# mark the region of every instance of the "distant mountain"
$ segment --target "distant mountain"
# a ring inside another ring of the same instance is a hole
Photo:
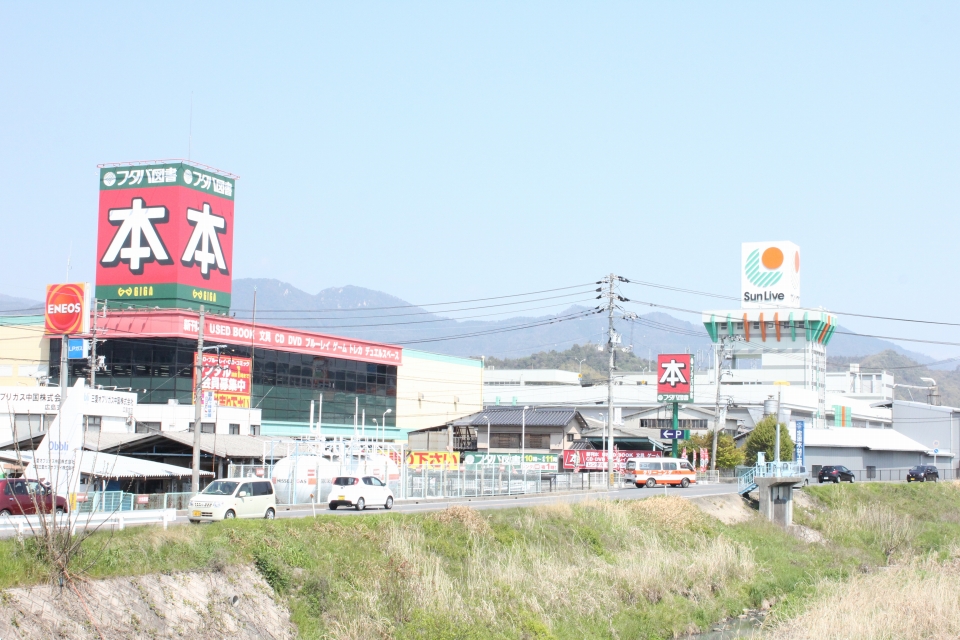
[[[830,342],[828,349],[828,357],[862,357],[888,351],[893,351],[909,358],[919,364],[928,364],[935,360],[923,354],[905,349],[887,340],[857,335],[839,325]]]
[[[313,295],[282,281],[271,279],[238,279],[233,282],[232,311],[237,317],[251,319],[253,311],[254,288],[257,292],[257,323],[302,328],[332,334],[406,346],[411,348],[453,355],[516,358],[551,350],[565,351],[575,344],[582,346],[606,341],[606,317],[587,307],[573,306],[553,315],[519,316],[495,320],[479,319],[504,310],[496,301],[445,305],[437,311],[415,306],[387,293],[355,286],[332,287]],[[632,346],[637,358],[645,360],[664,352],[699,352],[702,365],[709,364],[711,344],[702,325],[681,320],[664,313],[653,312],[641,316],[635,321],[617,321],[616,328],[622,336],[622,347]],[[932,359],[884,340],[849,334],[840,326],[828,349],[829,358],[860,358],[892,350],[920,364],[932,363]],[[18,315],[42,313],[42,302],[0,294],[0,312]],[[455,320],[445,316],[445,310],[462,309],[457,315],[465,319]]]
[[[8,313],[14,315],[34,315],[43,313],[43,302],[0,294],[0,313]]]
[[[412,348],[460,356],[478,356],[517,357],[552,348],[566,349],[574,344],[596,343],[605,339],[606,318],[587,307],[572,306],[556,314],[535,316],[519,316],[501,320],[453,320],[385,293],[354,286],[331,288],[312,295],[280,281],[264,279],[242,279],[234,282],[231,311],[241,318],[252,318],[254,286],[257,290],[257,321],[402,345]],[[623,336],[623,346],[636,343],[638,356],[663,351],[692,351],[709,348],[710,342],[703,328],[662,313],[651,313],[642,316],[636,324],[623,321],[617,322],[617,329]],[[460,308],[473,307],[466,315],[481,316],[502,310],[481,302],[455,306]]]

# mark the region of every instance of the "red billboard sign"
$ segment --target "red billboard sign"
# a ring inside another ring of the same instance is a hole
[[[275,350],[324,356],[381,364],[398,365],[402,364],[402,348],[397,346],[331,336],[286,328],[256,324],[223,316],[206,316],[204,330],[205,339],[222,343],[269,348]],[[115,338],[134,337],[179,338],[197,339],[199,327],[198,314],[187,311],[174,310],[110,312],[106,318],[99,320],[99,326]]]
[[[576,470],[599,471],[606,470],[608,458],[606,451],[594,450],[564,450],[563,455],[563,469],[568,470]],[[614,456],[615,468],[619,469],[625,467],[627,461],[633,458],[644,458],[663,457],[660,451],[640,451],[616,450]]]
[[[97,250],[96,297],[126,306],[196,308],[202,303],[212,310],[229,310],[232,285],[232,267],[235,178],[191,163],[170,163],[101,167]]]
[[[693,358],[691,354],[659,354],[658,358],[657,375],[658,375],[657,396],[659,402],[689,402],[693,400]]]
[[[45,319],[45,330],[46,334],[65,335],[86,333],[89,328],[89,298],[87,285],[79,283],[50,285],[47,286],[44,311]]]
[[[193,389],[196,390],[196,376],[198,371],[202,372],[201,385],[201,390],[212,392],[217,406],[228,407],[250,408],[252,362],[250,358],[221,355],[214,353],[203,353],[202,366],[197,367],[197,354],[195,354],[194,361]]]

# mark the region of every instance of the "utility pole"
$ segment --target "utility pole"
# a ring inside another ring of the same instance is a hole
[[[727,359],[728,351],[726,340],[728,336],[720,336],[720,342],[719,347],[716,352],[715,372],[716,392],[715,426],[713,434],[710,464],[711,470],[716,470],[716,462],[719,430],[725,425],[726,417],[726,402],[722,416],[720,410],[720,387],[722,376],[725,371],[720,370]]]
[[[69,336],[63,334],[61,345],[60,372],[60,402],[59,407],[61,410],[65,401],[68,384],[68,364]]]
[[[194,398],[195,411],[194,430],[194,438],[192,456],[192,489],[193,493],[199,493],[200,471],[200,455],[202,408],[202,387],[203,369],[202,365],[205,316],[204,305],[200,304],[199,312],[198,344],[194,370],[195,381]]]
[[[607,450],[608,464],[608,487],[613,488],[614,472],[614,455],[613,420],[614,416],[613,405],[613,385],[615,350],[614,312],[616,297],[614,290],[616,277],[612,272],[608,277],[608,292],[606,296],[608,300],[608,350],[609,354],[608,367],[608,417],[607,421],[608,429]]]
[[[97,357],[96,353],[97,339],[98,302],[95,298],[93,301],[94,312],[91,343],[90,347],[89,364],[90,369],[89,384],[91,389],[95,389],[95,383],[97,367]]]

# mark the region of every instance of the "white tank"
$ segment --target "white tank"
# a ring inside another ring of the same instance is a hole
[[[333,478],[344,475],[372,475],[387,483],[396,482],[400,479],[400,471],[396,462],[387,456],[378,454],[347,456],[342,459],[309,454],[291,456],[278,460],[274,466],[270,478],[275,487],[278,504],[300,504],[315,501],[321,503],[326,502]]]
[[[777,415],[778,411],[778,402],[776,398],[770,395],[767,400],[764,401],[763,406],[763,412],[764,416]]]

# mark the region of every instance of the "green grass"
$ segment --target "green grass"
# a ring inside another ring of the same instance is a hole
[[[664,638],[701,628],[776,596],[783,612],[799,611],[823,579],[844,580],[868,566],[889,563],[891,541],[902,541],[892,553],[946,554],[960,542],[960,485],[841,485],[809,488],[815,506],[796,510],[796,520],[829,536],[828,544],[807,544],[758,519],[730,526],[708,517],[683,499],[659,497],[637,502],[601,502],[540,508],[479,512],[461,508],[435,514],[385,514],[361,518],[327,516],[275,521],[236,521],[207,526],[179,526],[167,530],[136,528],[91,536],[75,565],[91,578],[196,570],[215,570],[237,563],[252,564],[288,605],[302,637],[489,638]],[[48,574],[30,542],[0,541],[0,588],[42,583]],[[908,523],[909,535],[895,525],[897,519]]]

